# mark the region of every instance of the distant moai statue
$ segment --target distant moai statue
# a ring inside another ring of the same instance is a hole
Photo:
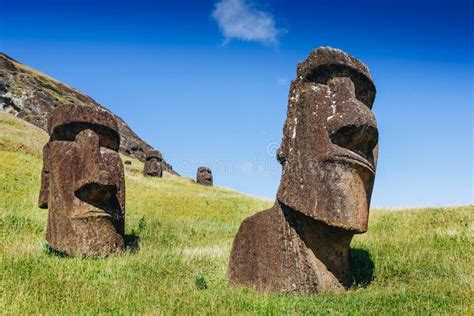
[[[196,180],[197,183],[203,185],[209,186],[213,186],[213,178],[212,171],[207,167],[199,167],[197,171]]]
[[[48,131],[50,138],[43,151],[43,165],[41,185],[39,197],[39,207],[49,209],[46,239],[53,250],[70,255],[106,255],[124,249],[125,192],[124,169],[118,152],[120,140],[117,123],[111,113],[98,108],[70,104],[57,107],[48,119]]]
[[[291,82],[287,117],[284,127],[282,143],[276,157],[283,167],[281,181],[274,206],[244,220],[234,240],[229,263],[228,274],[231,283],[245,285],[264,291],[279,291],[309,293],[340,291],[350,286],[353,280],[349,258],[349,246],[354,234],[367,232],[369,208],[375,175],[378,147],[378,132],[374,115],[371,110],[375,97],[376,90],[367,67],[360,61],[340,50],[325,47],[314,50],[305,61],[297,65],[297,79]]]
[[[144,175],[147,176],[158,177],[162,177],[163,173],[163,165],[162,167],[163,160],[162,153],[157,150],[151,150],[147,152],[146,156],[146,160],[144,166]]]

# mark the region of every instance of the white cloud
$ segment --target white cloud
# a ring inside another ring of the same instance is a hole
[[[258,42],[265,45],[277,45],[279,35],[283,32],[275,27],[275,22],[273,16],[266,12],[261,11],[252,6],[245,0],[220,0],[215,6],[212,14],[225,38],[225,44],[233,39]]]

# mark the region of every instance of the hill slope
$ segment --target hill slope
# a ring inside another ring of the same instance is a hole
[[[90,97],[58,81],[23,64],[0,52],[0,111],[4,111],[14,115],[45,130],[49,114],[60,104],[68,104],[73,103],[88,106],[105,108]],[[144,162],[146,152],[152,147],[144,141],[119,117],[112,113],[117,120],[121,137],[121,142],[120,151]],[[174,174],[171,166],[165,162],[166,170]]]
[[[62,258],[45,252],[41,246],[48,212],[36,207],[41,165],[41,146],[47,139],[46,134],[34,126],[0,112],[0,310],[6,314],[133,313],[225,314],[242,312],[250,313],[387,314],[424,314],[439,313],[470,314],[473,309],[473,206],[388,212],[375,210],[371,213],[369,233],[355,237],[353,242],[352,258],[358,262],[359,269],[354,273],[359,286],[343,294],[331,294],[308,297],[296,295],[256,293],[252,290],[228,286],[225,274],[232,240],[243,218],[270,205],[270,202],[246,196],[227,189],[197,186],[188,179],[167,175],[163,179],[145,178],[141,175],[142,165],[137,159],[126,170],[127,200],[126,232],[140,237],[140,249],[136,252],[129,250],[124,254],[100,259]],[[207,289],[197,289],[195,278],[202,275],[207,285]],[[367,287],[362,286],[374,276]]]

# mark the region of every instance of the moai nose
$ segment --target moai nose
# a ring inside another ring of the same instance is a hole
[[[355,98],[355,86],[351,79],[347,77],[334,77],[328,81],[328,84],[332,92],[335,94],[336,98],[340,99],[351,98]]]
[[[90,129],[85,129],[80,132],[76,135],[75,140],[79,146],[86,151],[88,155],[88,158],[92,158],[93,160],[97,159],[100,154],[100,139],[98,134],[94,131]]]
[[[337,110],[338,115],[331,116],[328,122],[329,137],[332,143],[338,146],[335,150],[342,155],[349,155],[356,154],[369,162],[370,169],[375,173],[375,164],[374,149],[377,145],[378,141],[378,131],[374,115],[368,106],[356,98],[355,93],[355,86],[352,80],[347,77],[335,77],[328,82],[332,95],[332,101],[334,106]]]
[[[82,157],[82,175],[81,180],[77,183],[79,184],[78,189],[83,186],[93,183],[106,186],[115,186],[112,175],[110,174],[104,161],[102,155],[100,148],[100,137],[96,132],[90,129],[85,129],[76,135],[76,141],[80,149]]]

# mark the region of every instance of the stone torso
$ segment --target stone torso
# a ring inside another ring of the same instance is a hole
[[[258,213],[244,220],[234,241],[229,266],[228,276],[232,283],[245,285],[263,291],[277,291],[307,293],[307,294],[332,291],[341,291],[350,281],[350,275],[344,273],[348,267],[348,252],[342,251],[341,256],[343,260],[336,260],[333,264],[329,255],[320,255],[329,251],[325,250],[329,238],[334,238],[334,232],[325,232],[326,236],[318,236],[310,237],[309,233],[320,225],[308,217],[302,222],[295,219],[294,211],[288,210],[284,211],[281,205],[277,203],[270,209]],[[343,243],[348,246],[353,234],[345,236]],[[338,266],[341,261],[343,266]],[[329,266],[334,271],[329,270]]]

